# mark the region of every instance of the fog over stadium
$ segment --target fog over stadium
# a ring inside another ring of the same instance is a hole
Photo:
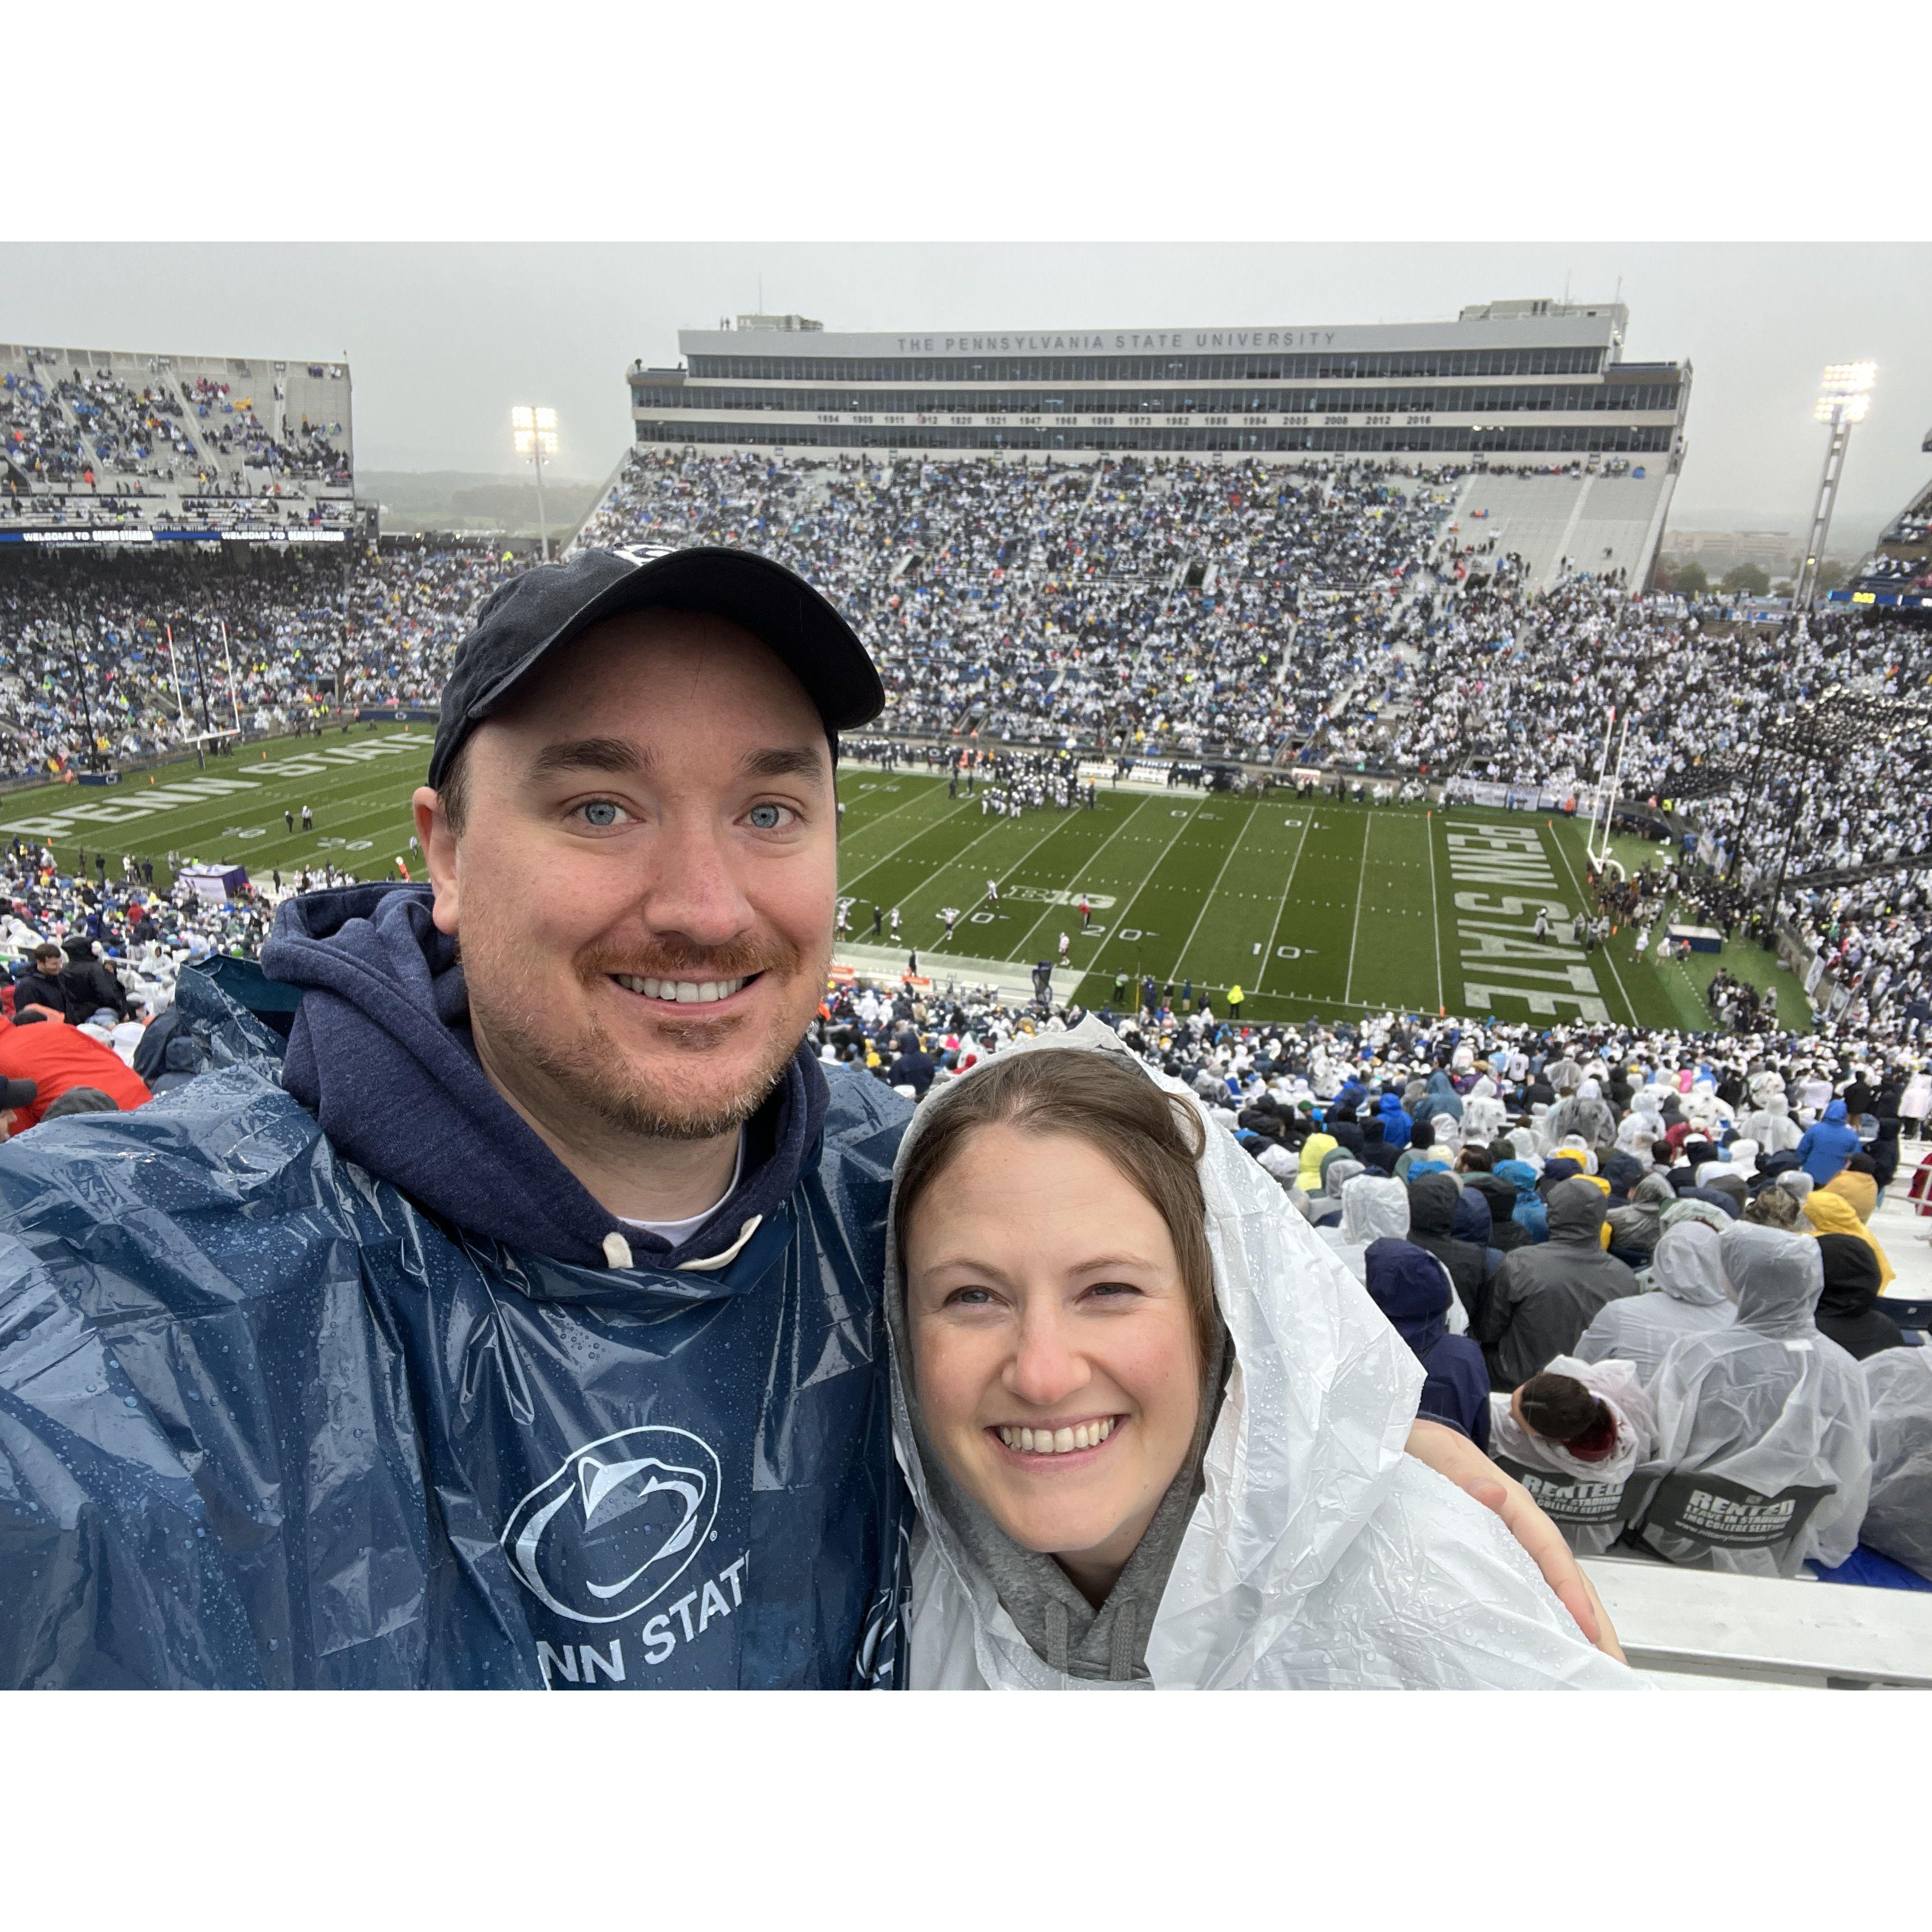
[[[1878,391],[1846,466],[1832,549],[1848,556],[1868,542],[1922,479],[1921,442],[1932,422],[1932,360],[1924,354],[1924,317],[1932,310],[1932,248],[1738,244],[0,244],[1,335],[16,342],[224,355],[346,356],[355,371],[356,459],[362,471],[517,475],[507,414],[516,401],[548,402],[561,420],[558,478],[598,482],[621,456],[631,434],[623,370],[676,361],[678,334],[744,311],[803,313],[843,333],[1179,326],[1363,325],[1445,322],[1470,304],[1524,297],[1623,302],[1631,316],[1625,360],[1688,362],[1697,394],[1670,519],[1672,530],[1804,531],[1821,452],[1811,405],[1822,365],[1864,358],[1878,364]]]

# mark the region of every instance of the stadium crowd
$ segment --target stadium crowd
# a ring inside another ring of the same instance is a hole
[[[30,354],[20,364],[0,371],[0,506],[38,486],[62,484],[111,492],[138,489],[142,482],[260,491],[282,479],[304,479],[346,488],[352,481],[340,422],[285,423],[279,436],[260,418],[253,394],[236,395],[229,384],[202,376],[182,380],[152,362],[149,381],[138,389],[105,369],[68,370]]]
[[[1576,1546],[1768,1575],[1808,1574],[1914,1588],[1932,1580],[1932,1349],[1886,1310],[1895,1270],[1868,1223],[1886,1190],[1900,1186],[1900,1134],[1925,1132],[1932,1088],[1922,1058],[1790,1034],[1717,1048],[1707,1039],[1597,1028],[1550,1030],[1383,1016],[1358,1027],[1237,1025],[1147,988],[1139,1008],[1100,1015],[1147,1064],[1186,1086],[1291,1197],[1413,1347],[1426,1373],[1421,1413],[1462,1431],[1526,1483]],[[813,1036],[822,1058],[856,1064],[920,1102],[1004,1048],[1078,1024],[1078,1009],[1003,1005],[985,989],[929,988],[908,980],[897,986],[855,980],[829,998]],[[1715,1534],[1684,1499],[1695,1492],[1733,1512],[1730,1532]]]
[[[1574,796],[1600,777],[1610,718],[1623,740],[1623,795],[1676,805],[1719,871],[1684,867],[1682,892],[1718,901],[1722,925],[1766,923],[1771,881],[1786,878],[1778,916],[1827,954],[1841,1018],[1874,1030],[1922,1029],[1932,929],[1920,871],[1841,880],[1817,875],[1932,850],[1932,734],[1885,721],[1829,758],[1759,760],[1766,732],[1823,692],[1898,699],[1932,679],[1932,632],[1863,616],[1792,618],[1777,627],[1710,625],[1676,597],[1636,597],[1612,575],[1533,586],[1520,556],[1449,521],[1459,472],[1345,462],[1294,470],[1166,460],[1081,466],[634,452],[578,544],[722,542],[763,548],[823,587],[868,635],[890,695],[880,742],[960,741],[1044,757],[1067,748],[1184,766],[1221,759],[1328,766],[1417,790],[1424,780],[1474,781]],[[343,706],[433,701],[472,609],[517,566],[487,543],[387,539],[328,555],[9,556],[0,570],[0,770],[16,776],[154,755],[211,730],[289,731]],[[0,401],[21,436],[48,411],[46,391],[17,382]],[[119,422],[153,400],[104,394],[92,401]]]
[[[1887,880],[1850,880],[1827,901],[1799,879],[1848,1002],[1826,1031],[1790,1032],[1739,985],[1714,982],[1729,1036],[1382,1017],[1346,1026],[1254,1024],[1148,981],[1096,1017],[1133,1055],[1198,1097],[1223,1160],[1307,1243],[1321,1240],[1387,1318],[1391,1336],[1334,1270],[1313,1270],[1424,1378],[1418,1414],[1495,1456],[1538,1498],[1576,1548],[1762,1575],[1932,1586],[1932,1360],[1873,1220],[1932,1108],[1924,1054],[1923,901]],[[933,766],[922,735],[952,748],[944,768],[990,812],[1080,806],[1080,746],[1198,776],[1201,758],[1255,746],[1396,772],[1571,782],[1602,740],[1591,712],[1611,688],[1635,717],[1640,790],[1763,727],[1702,674],[1758,649],[1698,636],[1682,610],[1582,577],[1537,592],[1508,552],[1454,542],[1442,486],[1365,465],[1282,476],[1163,464],[1054,476],[959,464],[885,471],[649,458],[635,465],[586,540],[751,542],[808,571],[871,633],[893,700],[867,749]],[[165,561],[28,559],[0,582],[10,639],[4,728],[24,765],[168,745],[217,710],[266,731],[354,704],[434,700],[476,607],[505,574],[488,550],[392,544],[326,560],[246,558],[183,573]],[[238,1072],[212,1060],[208,992],[184,965],[261,950],[272,908],[252,892],[220,909],[155,891],[142,861],[99,853],[64,873],[51,850],[16,844],[3,860],[15,976],[0,1000],[0,1133],[34,1134],[50,1116],[139,1108],[170,1084]],[[1031,1008],[920,984],[834,983],[810,1029],[812,1050],[928,1106],[966,1070],[1085,1017],[1054,1006],[1044,974]],[[1806,863],[1844,851],[1871,824],[1856,758],[1805,800]],[[1604,944],[1614,912],[1640,927],[1686,882],[1661,866],[1614,884],[1574,938]],[[256,1104],[306,1135],[313,1027],[299,1018],[280,1075],[253,1074]],[[1796,626],[1789,638],[1801,678],[1874,650],[1866,628]],[[478,1072],[448,1035],[447,976],[419,1035],[451,1055],[422,1093]],[[1714,920],[1756,916],[1749,875],[1694,886]],[[628,1270],[634,1250],[608,1218],[568,1240]],[[9,1156],[17,1177],[83,1142],[71,1128]],[[1896,688],[1923,681],[1910,637],[1882,643]],[[1714,848],[1752,827],[1736,794],[1705,826]],[[684,1220],[623,1222],[674,1254]],[[360,1084],[332,1131],[358,1131],[368,1091]],[[718,1262],[753,1252],[762,1210]],[[1899,857],[1918,830],[1905,810],[1890,825]],[[528,1145],[507,1142],[506,1175],[527,1174]],[[325,1228],[310,1189],[302,1239]],[[290,932],[328,902],[301,900]]]
[[[488,544],[430,544],[401,540],[332,555],[225,554],[208,559],[155,558],[142,553],[78,558],[63,554],[9,559],[0,573],[0,770],[8,776],[152,756],[233,724],[256,735],[296,730],[338,707],[434,702],[472,608],[504,577],[501,554]]]

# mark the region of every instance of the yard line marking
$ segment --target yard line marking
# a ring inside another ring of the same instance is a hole
[[[1436,874],[1433,851],[1432,814],[1426,815],[1424,828],[1430,871],[1432,928],[1434,934],[1439,1011],[1444,1007],[1440,934],[1440,908],[1437,896]]]
[[[1157,794],[1143,797],[1121,822],[1120,825],[1095,848],[1070,883],[1068,890],[1072,892],[1088,877],[1102,850],[1121,834]],[[1022,950],[1012,957],[1023,959],[1034,932],[1058,910],[1064,914],[1066,908],[1050,907],[1037,917],[1019,943]]]
[[[1576,892],[1580,908],[1587,910],[1588,902],[1582,885],[1553,827],[1546,824],[1545,830],[1550,842],[1556,846]],[[1634,1006],[1614,962],[1614,945],[1607,943],[1602,947],[1626,1009],[1626,1024],[1634,1026],[1638,1024]],[[1539,843],[1545,835],[1539,834]]]
[[[1352,969],[1363,902],[1366,892],[1366,860],[1370,831],[1373,821],[1372,813],[1364,816],[1363,842],[1355,903],[1355,911],[1345,987],[1344,1004],[1352,1004]]]
[[[1233,856],[1259,811],[1264,808],[1257,806],[1250,808],[1248,818],[1230,846],[1196,921],[1182,948],[1174,968],[1167,976],[1170,981],[1180,974],[1182,964],[1209,907],[1213,904],[1222,878]]]
[[[1257,979],[1255,990],[1257,998],[1261,994],[1266,972],[1275,962],[1275,949],[1280,926],[1313,818],[1312,810],[1304,812],[1300,836],[1285,881],[1275,920],[1271,926],[1262,976]]]
[[[932,831],[946,824],[952,817],[957,816],[964,806],[956,804],[952,810],[926,825],[886,854],[849,880],[841,880],[838,890],[841,896],[849,896],[857,883],[889,862],[905,848]],[[971,848],[970,845],[962,848],[962,853]],[[979,836],[982,838],[988,836],[992,827],[988,832]],[[970,843],[978,843],[977,838]]]
[[[1106,954],[1108,946],[1114,943],[1111,934],[1126,925],[1134,906],[1160,869],[1173,844],[1195,822],[1199,804],[1192,808],[1167,842],[1114,922],[1108,938],[1088,968],[1089,971],[1097,970],[1099,959]]]
[[[1040,848],[1068,829],[1075,820],[1073,812],[1070,809],[1022,854],[1004,872],[998,874],[998,883],[1003,886]],[[962,848],[952,860],[941,866],[914,890],[905,903],[909,907],[919,901],[922,896],[932,890],[937,881],[970,849],[970,845]],[[947,941],[943,938],[932,944],[928,950],[936,953],[944,950]],[[1008,959],[1017,959],[1020,955],[1008,955]],[[990,835],[982,833],[982,838]]]
[[[861,838],[898,812],[916,804],[928,802],[936,795],[936,785],[922,788],[901,804],[866,820],[853,834],[855,840]]]

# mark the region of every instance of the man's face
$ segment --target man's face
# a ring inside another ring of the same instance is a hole
[[[821,998],[830,954],[836,894],[836,810],[830,751],[819,715],[795,677],[750,634],[722,619],[646,611],[609,620],[550,659],[467,742],[460,833],[427,788],[416,794],[416,823],[434,889],[436,926],[459,938],[475,1036],[485,1070],[528,1117],[570,1134],[587,1112],[604,1126],[632,1134],[695,1140],[724,1133],[751,1114],[782,1075]]]

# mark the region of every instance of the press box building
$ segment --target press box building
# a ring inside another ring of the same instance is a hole
[[[637,446],[1042,453],[1066,460],[1132,453],[1298,459],[1351,453],[1540,468],[1587,456],[1622,458],[1674,472],[1681,454],[1691,371],[1687,364],[1624,361],[1628,310],[1622,305],[1534,301],[1487,302],[1441,323],[842,334],[796,316],[740,316],[737,326],[680,332],[680,366],[628,372]]]

